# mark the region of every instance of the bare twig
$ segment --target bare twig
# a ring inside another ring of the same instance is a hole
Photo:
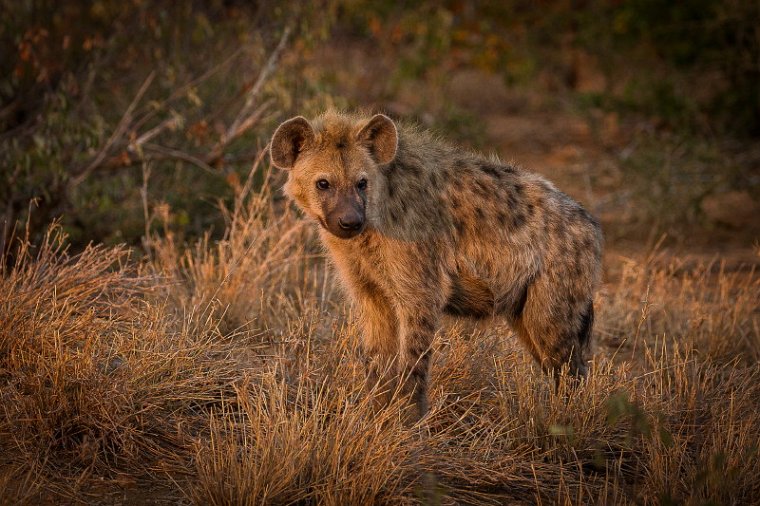
[[[165,155],[165,158],[182,160],[192,164],[212,174],[217,174],[218,172],[213,169],[206,161],[191,154],[180,150],[155,144],[149,143],[144,146],[145,151]]]
[[[151,119],[160,111],[165,107],[187,92],[187,90],[208,79],[231,63],[243,50],[245,46],[241,46],[223,61],[208,70],[201,75],[191,80],[182,86],[176,89],[157,107],[153,108],[142,117],[135,122],[135,129],[139,130],[145,123]]]
[[[130,144],[129,149],[132,150],[140,150],[143,144],[149,141],[167,129],[173,130],[177,128],[181,125],[182,119],[176,114],[165,120],[138,137],[135,141]]]
[[[633,349],[631,354],[634,358],[636,351],[637,347],[641,333],[641,328],[648,319],[651,306],[649,299],[650,291],[650,286],[648,283],[645,298],[641,301],[642,303],[641,315],[637,326],[634,338]]]
[[[113,144],[123,136],[128,128],[132,118],[132,113],[139,102],[147,91],[155,76],[155,71],[152,71],[145,80],[120,120],[116,128],[108,140],[89,164],[70,179],[69,183],[69,187],[75,187],[82,183],[104,160]]]
[[[260,107],[254,110],[256,99],[264,84],[276,67],[277,62],[285,46],[291,31],[290,27],[286,27],[276,47],[273,51],[260,73],[256,81],[247,94],[245,103],[236,117],[222,136],[214,152],[220,152],[233,140],[238,137],[253,124],[252,117],[262,112]]]
[[[142,163],[142,185],[140,191],[143,209],[145,230],[144,233],[144,242],[146,251],[150,254],[152,253],[150,231],[151,219],[149,211],[148,190],[148,185],[151,172],[151,165],[147,162]]]
[[[217,173],[212,167],[220,158],[225,148],[234,140],[247,131],[262,118],[272,103],[271,99],[258,104],[256,100],[264,84],[272,73],[291,33],[291,29],[287,26],[278,43],[260,72],[257,79],[246,95],[245,102],[237,115],[213,149],[205,156],[197,156],[177,149],[149,143],[168,129],[175,129],[180,125],[181,119],[175,116],[168,118],[140,135],[128,145],[125,160],[125,153],[109,156],[115,145],[121,141],[130,129],[135,131],[157,112],[153,110],[134,122],[135,110],[149,88],[155,77],[155,71],[149,74],[124,113],[110,137],[89,163],[85,167],[74,171],[68,183],[68,189],[78,186],[100,167],[125,167],[149,161],[168,158],[186,161],[211,173]],[[214,74],[234,60],[240,54],[240,49],[223,62],[173,92],[164,102],[163,107],[193,86]],[[143,150],[160,156],[145,156]]]
[[[269,100],[263,103],[250,114],[246,118],[235,131],[232,136],[228,137],[216,144],[207,157],[207,162],[210,164],[215,164],[221,157],[225,148],[235,139],[242,135],[246,131],[252,127],[257,122],[258,122],[265,113],[273,101]]]

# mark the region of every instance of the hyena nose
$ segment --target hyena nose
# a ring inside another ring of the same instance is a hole
[[[363,226],[363,221],[362,217],[357,215],[358,216],[341,217],[338,221],[341,228],[348,231],[354,231],[359,229]]]

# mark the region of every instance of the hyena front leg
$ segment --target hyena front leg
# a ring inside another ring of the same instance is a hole
[[[395,312],[389,302],[375,289],[355,298],[359,314],[359,324],[362,329],[362,350],[369,388],[377,388],[384,392],[382,396],[385,403],[390,399],[390,394],[396,389],[395,374],[397,356],[399,352],[398,341],[399,332]]]
[[[401,309],[399,316],[399,355],[397,368],[402,382],[401,393],[411,396],[415,411],[411,418],[415,421],[420,419],[428,413],[428,376],[432,353],[431,345],[440,320],[441,308],[433,303],[428,305],[421,298],[417,306]]]
[[[404,262],[406,270],[403,276],[398,275],[397,297],[394,301],[399,327],[399,345],[398,372],[402,379],[402,392],[411,396],[415,408],[414,419],[419,420],[428,413],[428,375],[432,353],[431,346],[442,316],[448,292],[447,279],[440,268],[433,261]]]

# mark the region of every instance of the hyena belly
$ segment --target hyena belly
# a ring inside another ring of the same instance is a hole
[[[494,315],[495,305],[495,301],[493,292],[487,283],[468,272],[464,271],[459,271],[451,274],[451,290],[444,310],[447,314],[455,316],[464,316],[476,318],[486,318]]]

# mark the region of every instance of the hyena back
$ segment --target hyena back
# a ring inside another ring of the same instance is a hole
[[[284,192],[320,225],[320,236],[333,260],[345,288],[358,309],[363,330],[363,346],[371,376],[394,366],[403,381],[402,388],[413,396],[419,418],[427,412],[427,383],[431,342],[444,313],[479,318],[504,316],[538,364],[548,371],[557,371],[566,363],[571,374],[584,377],[594,315],[593,296],[600,274],[602,239],[599,223],[580,205],[537,174],[449,146],[425,132],[401,125],[380,114],[367,118],[329,111],[311,122],[300,116],[281,124],[272,138],[270,153],[274,165],[290,171]]]

